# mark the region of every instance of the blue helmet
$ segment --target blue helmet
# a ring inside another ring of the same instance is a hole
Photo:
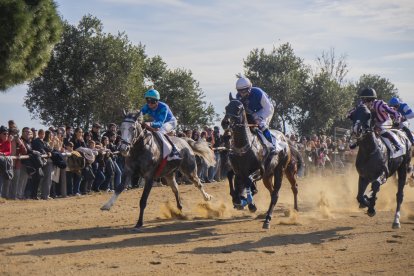
[[[389,102],[389,105],[392,106],[397,106],[401,103],[399,99],[400,98],[394,97],[392,97]]]
[[[144,97],[145,98],[150,98],[158,100],[160,100],[160,94],[157,90],[153,89],[148,90],[145,94]]]

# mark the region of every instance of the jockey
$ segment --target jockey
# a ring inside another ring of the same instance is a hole
[[[257,87],[252,87],[252,83],[247,77],[242,77],[237,80],[236,84],[236,88],[238,92],[236,98],[242,102],[245,107],[246,111],[252,115],[254,121],[262,132],[264,136],[274,147],[270,149],[273,154],[275,150],[275,143],[269,130],[268,125],[269,124],[274,112],[274,108],[270,100],[268,95],[261,89]]]
[[[171,111],[169,107],[166,103],[160,101],[160,95],[158,91],[154,89],[151,89],[146,92],[144,96],[147,102],[141,109],[142,114],[147,114],[154,119],[152,123],[146,123],[147,127],[159,136],[163,143],[163,158],[168,157],[168,160],[181,159],[181,158],[175,146],[172,142],[168,137],[167,134],[174,130],[177,125],[177,121]]]
[[[409,128],[407,127],[409,126],[408,119],[410,119],[414,118],[414,113],[409,106],[405,103],[401,102],[399,98],[393,96],[390,100],[389,105],[394,108],[401,114],[402,118],[401,123],[399,126],[406,134],[410,140],[414,145],[414,139],[412,134]]]
[[[393,124],[391,118],[392,116],[395,123],[399,123],[401,118],[400,114],[395,110],[391,108],[382,100],[378,100],[376,92],[373,88],[364,88],[360,93],[360,98],[365,105],[371,110],[376,125],[380,130],[380,134],[381,136],[389,139],[395,147],[397,151],[404,147],[400,144],[388,130]]]

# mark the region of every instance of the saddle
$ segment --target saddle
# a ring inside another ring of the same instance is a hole
[[[387,138],[380,135],[379,136],[386,146],[388,150],[389,156],[391,158],[397,158],[406,154],[407,147],[406,149],[405,144],[405,140],[404,138],[405,134],[401,131],[396,129],[392,129],[392,130],[388,132],[393,136],[395,140],[399,141],[402,145],[404,145],[402,148],[397,151],[393,146],[392,142]]]

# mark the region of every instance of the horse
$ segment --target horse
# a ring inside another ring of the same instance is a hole
[[[179,170],[183,174],[200,190],[205,201],[211,200],[211,195],[204,191],[204,187],[197,175],[197,168],[195,154],[203,158],[208,165],[211,166],[215,165],[214,154],[206,142],[196,142],[190,139],[181,138],[173,136],[168,138],[174,143],[182,159],[168,161],[162,165],[160,164],[164,161],[162,151],[163,147],[162,143],[153,132],[144,127],[147,125],[143,122],[142,112],[126,114],[120,127],[122,142],[120,148],[120,152],[125,158],[125,167],[123,175],[123,179],[132,175],[140,175],[145,181],[144,189],[140,201],[140,209],[139,218],[135,228],[139,228],[143,226],[143,216],[149,194],[153,185],[154,178],[163,178],[166,185],[170,186],[175,196],[177,207],[181,212],[182,205],[177,183],[175,177],[175,171]],[[119,186],[115,188],[115,192],[108,202],[101,207],[101,210],[110,210],[118,197],[125,188],[125,180]]]
[[[371,111],[364,105],[360,105],[355,110],[350,117],[353,122],[352,134],[356,139],[359,146],[355,165],[359,175],[357,200],[360,204],[360,208],[368,208],[367,214],[371,217],[376,215],[375,205],[380,186],[385,183],[387,178],[398,172],[398,190],[396,196],[396,201],[397,205],[392,226],[392,228],[400,228],[400,208],[403,201],[403,192],[406,182],[407,174],[410,170],[411,154],[411,143],[405,134],[398,130],[392,130],[405,147],[396,153],[389,150],[385,142],[381,139],[377,129],[371,125]],[[364,193],[371,182],[372,195],[369,197]]]
[[[241,101],[234,99],[231,94],[229,96],[230,102],[225,108],[226,112],[221,124],[224,129],[231,129],[232,141],[229,156],[230,163],[233,170],[230,174],[229,181],[230,189],[230,193],[233,199],[233,203],[239,204],[241,200],[241,196],[246,190],[249,192],[250,184],[261,178],[271,197],[269,207],[263,225],[263,229],[269,229],[273,211],[278,199],[284,172],[289,181],[294,197],[294,208],[298,210],[297,198],[298,190],[298,186],[296,178],[298,171],[303,165],[303,160],[299,152],[293,146],[289,145],[289,140],[280,132],[276,132],[277,138],[285,143],[286,147],[275,154],[270,153],[258,140],[259,136],[251,132],[245,109]],[[252,204],[252,199],[247,193],[247,202]],[[232,176],[233,172],[235,177],[234,187]],[[271,179],[274,178],[274,183]]]

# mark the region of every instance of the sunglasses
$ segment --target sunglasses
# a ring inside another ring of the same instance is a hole
[[[251,89],[247,88],[246,89],[242,89],[237,91],[241,94],[245,94],[249,93],[249,90]]]
[[[158,102],[158,100],[151,98],[146,98],[146,102],[149,104],[154,104]]]

